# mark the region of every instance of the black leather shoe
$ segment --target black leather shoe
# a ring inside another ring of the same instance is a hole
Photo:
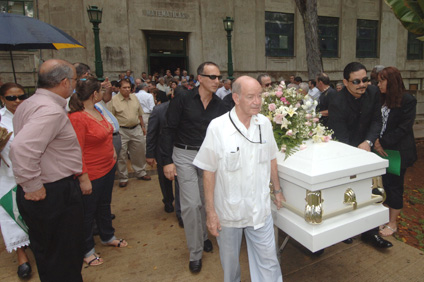
[[[375,234],[367,234],[365,233],[361,235],[361,239],[365,242],[371,243],[374,247],[381,248],[389,248],[393,246],[392,243],[384,239],[379,235]]]
[[[116,217],[115,214],[111,214],[111,218],[113,221]]]
[[[164,209],[166,213],[172,213],[174,211],[174,207],[173,207],[172,203],[165,203]]]
[[[204,241],[204,246],[203,250],[206,252],[211,252],[213,250],[213,246],[211,241],[208,239]]]
[[[30,276],[31,272],[31,267],[29,263],[30,262],[27,262],[20,265],[19,265],[17,273],[19,278],[26,278]]]
[[[189,263],[189,268],[192,273],[199,273],[201,271],[202,265],[202,260],[200,259],[201,260],[191,261]]]
[[[348,238],[348,239],[342,241],[343,243],[348,244],[352,244],[353,243],[353,239],[352,238]]]
[[[177,217],[179,226],[182,228],[184,228],[184,224],[182,218],[181,217]]]

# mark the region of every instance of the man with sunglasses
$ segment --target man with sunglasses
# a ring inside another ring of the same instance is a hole
[[[268,74],[262,73],[264,74],[260,74],[257,78],[257,80],[260,84],[263,89],[270,87],[272,83],[271,78]]]
[[[241,272],[239,260],[242,237],[244,232],[248,250],[250,275],[252,281],[282,281],[281,269],[277,258],[271,209],[269,184],[271,179],[274,188],[275,202],[278,210],[282,207],[282,201],[285,201],[279,182],[276,155],[278,150],[274,137],[271,123],[267,118],[259,113],[261,109],[262,89],[259,83],[253,78],[243,75],[234,82],[232,95],[236,105],[230,112],[215,119],[209,125],[205,139],[193,163],[204,171],[204,186],[207,226],[211,234],[217,238],[225,282],[240,281]]]
[[[208,238],[205,216],[203,185],[203,171],[192,164],[205,136],[207,128],[211,120],[225,113],[222,100],[214,94],[218,88],[219,82],[222,77],[218,66],[212,62],[204,62],[197,68],[197,79],[201,85],[180,95],[171,100],[167,112],[167,125],[163,129],[163,137],[160,145],[163,156],[164,175],[171,181],[177,174],[180,187],[180,202],[185,234],[190,255],[189,270],[194,273],[200,272],[202,267],[202,251],[211,252],[213,248],[212,243]]]
[[[370,152],[374,142],[379,136],[382,125],[380,97],[380,93],[378,88],[370,84],[365,66],[358,62],[352,62],[347,65],[342,73],[344,77],[343,82],[345,86],[342,90],[332,97],[329,106],[328,115],[329,113],[328,127],[334,131],[334,137],[341,142]],[[378,233],[378,228],[367,231],[361,235],[362,240],[370,243],[379,248],[388,248],[393,246],[389,241],[383,239]]]

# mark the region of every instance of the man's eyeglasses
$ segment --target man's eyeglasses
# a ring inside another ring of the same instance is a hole
[[[272,83],[267,83],[263,86],[267,87],[271,86]]]
[[[367,83],[369,80],[369,78],[367,77],[365,77],[361,79],[356,79],[349,82],[351,82],[355,85],[359,85],[361,82],[362,81],[363,83]]]
[[[209,79],[213,80],[217,79],[221,80],[223,76],[222,75],[216,76],[218,75],[212,75],[200,74],[200,76],[208,77]]]
[[[5,99],[8,101],[16,101],[17,99],[22,100],[24,100],[28,98],[28,95],[27,94],[24,94],[19,96],[12,95],[14,96],[5,96]]]

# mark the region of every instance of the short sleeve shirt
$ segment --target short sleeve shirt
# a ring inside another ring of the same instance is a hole
[[[278,149],[273,134],[271,123],[266,117],[260,114],[253,116],[248,129],[239,121],[234,108],[229,112],[215,119],[209,125],[205,139],[193,163],[198,167],[204,170],[215,172],[216,182],[215,180],[214,198],[215,208],[222,226],[242,228],[250,226],[256,229],[263,226],[267,217],[271,214],[270,191],[269,187],[271,168],[271,160],[275,159]],[[248,142],[247,138],[252,141],[257,143]],[[234,124],[231,122],[229,114]],[[259,143],[262,138],[262,144]],[[242,132],[239,132],[236,127]]]

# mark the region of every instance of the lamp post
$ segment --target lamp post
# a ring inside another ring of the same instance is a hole
[[[99,80],[104,80],[103,77],[103,66],[101,57],[101,53],[99,35],[99,24],[101,23],[102,19],[102,9],[98,9],[98,7],[96,6],[88,6],[87,10],[89,19],[90,21],[93,25],[94,39],[95,49],[95,67],[96,75]]]
[[[231,33],[233,30],[233,26],[234,20],[230,17],[227,16],[223,21],[225,31],[227,31],[228,59],[228,68],[227,66],[228,72],[228,79],[234,80],[233,73],[233,67],[232,56],[231,37]]]

